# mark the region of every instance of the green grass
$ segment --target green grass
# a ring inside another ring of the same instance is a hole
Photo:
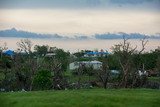
[[[0,93],[0,107],[159,107],[160,105],[160,90],[142,89],[106,89],[108,90],[100,89],[87,89],[83,90],[79,90],[53,91],[40,91],[26,92]]]
[[[160,82],[160,77],[148,77],[148,79],[149,81]]]
[[[77,75],[72,75],[72,71],[67,71],[66,73],[65,71],[65,76],[69,77],[68,78],[68,81],[72,83],[75,82],[77,82],[79,80],[79,76]],[[81,76],[81,81],[79,82],[85,83],[83,82],[94,81],[97,79],[95,76],[81,75],[80,78]]]
[[[81,76],[80,77],[81,77],[81,81],[80,82],[82,83],[90,81],[92,81],[96,80],[96,77],[92,76],[83,75]],[[79,76],[76,75],[74,76],[75,75],[71,76],[68,78],[68,79],[69,82],[74,83],[72,82],[77,82],[79,79]]]

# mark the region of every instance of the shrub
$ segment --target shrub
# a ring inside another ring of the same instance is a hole
[[[51,72],[47,70],[41,70],[39,71],[38,71],[34,79],[34,86],[36,89],[45,90],[50,88],[52,84],[51,77]]]

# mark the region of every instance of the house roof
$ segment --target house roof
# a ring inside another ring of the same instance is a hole
[[[102,64],[102,62],[98,61],[94,60],[96,61],[92,61],[89,63],[96,64]]]
[[[106,54],[110,54],[107,52],[87,52],[84,54],[91,55],[97,55]]]
[[[102,62],[98,61],[94,60],[96,61],[82,61],[76,63],[90,64],[102,64]],[[75,63],[74,61],[73,63]]]
[[[14,51],[10,50],[9,50],[2,52],[6,55],[9,55],[10,56],[14,55]]]

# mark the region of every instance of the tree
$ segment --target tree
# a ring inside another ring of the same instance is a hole
[[[85,52],[89,52],[89,50],[81,50],[80,52],[76,52],[72,55],[74,55],[79,58],[83,56],[84,56]]]
[[[36,45],[35,44],[34,49],[39,56],[45,56],[47,53],[49,49],[49,46],[48,45],[44,45],[40,46],[41,45]]]
[[[116,45],[112,48],[113,52],[117,55],[118,61],[121,67],[122,71],[122,79],[120,83],[119,82],[119,86],[124,87],[128,87],[128,83],[130,79],[133,80],[135,79],[133,79],[134,75],[136,80],[137,76],[139,67],[140,64],[134,65],[133,60],[133,54],[138,53],[138,57],[137,60],[138,58],[137,63],[139,59],[139,55],[143,52],[148,41],[145,41],[145,38],[141,40],[142,44],[142,49],[139,51],[136,50],[137,46],[134,48],[132,48],[130,42],[129,44],[127,37],[126,39],[124,35],[123,37],[123,43],[121,43],[117,45]],[[134,67],[134,66],[137,68],[136,70]]]
[[[76,69],[78,78],[77,84],[75,88],[78,89],[82,88],[81,87],[81,82],[83,74],[84,74],[85,64],[81,63],[79,63],[79,67]]]
[[[16,76],[17,80],[17,84],[19,84],[18,88],[19,86],[19,89],[31,90],[30,91],[33,89],[33,81],[36,73],[39,67],[37,63],[37,60],[34,58],[27,58],[29,57],[25,55],[20,52],[21,53],[16,53],[14,56],[12,70],[12,72],[14,72]]]
[[[0,45],[0,52],[1,58],[2,60],[3,51],[9,49],[7,47],[7,43],[5,41],[2,46],[0,43],[1,47]]]
[[[11,68],[11,66],[12,58],[8,56],[4,55],[3,56],[3,51],[8,49],[7,44],[5,41],[1,47],[0,45],[0,66],[2,66],[2,68],[5,68],[5,71],[3,72],[7,72],[7,69],[10,68]]]
[[[155,51],[154,53],[156,53],[158,58],[157,58],[156,62],[156,66],[158,73],[159,71],[159,77],[160,75],[160,47],[158,47]]]
[[[40,90],[50,89],[52,84],[51,76],[51,72],[47,70],[39,70],[36,74],[34,80],[34,87],[36,87],[36,89],[42,89]]]
[[[108,64],[110,70],[119,70],[121,68],[119,62],[117,60],[117,55],[113,54],[107,56]]]
[[[22,55],[22,51],[23,51],[28,55],[23,55],[22,59],[24,59],[24,62],[22,63],[24,68],[25,68],[25,69],[27,73],[28,76],[29,74],[28,81],[29,79],[28,85],[29,83],[29,90],[31,91],[32,89],[34,77],[36,72],[38,68],[37,60],[33,58],[35,57],[33,56],[32,55],[32,50],[31,50],[33,45],[31,41],[28,39],[23,39],[19,42],[17,42],[17,44],[20,49],[19,48],[20,52],[19,55]],[[16,62],[20,63],[19,61]]]
[[[57,90],[61,90],[66,88],[67,84],[67,82],[64,75],[64,69],[62,69],[62,65],[60,60],[56,59],[53,57],[48,58],[48,56],[43,63],[43,70],[45,68],[50,71],[51,71],[52,77],[52,88]]]
[[[62,65],[58,60],[53,62],[55,63],[52,65],[52,70],[53,76],[52,80],[53,78],[53,88],[56,89],[61,90],[66,88],[67,84],[67,82],[64,75],[64,70],[62,69]]]
[[[160,75],[160,55],[157,60],[156,67],[159,73],[159,77]]]
[[[119,62],[123,72],[122,73],[123,76],[121,81],[119,85],[123,87],[127,87],[127,83],[129,74],[131,69],[131,56],[135,50],[137,48],[132,49],[134,48],[131,48],[130,43],[126,40],[129,40],[124,37],[126,36],[123,36],[123,43],[118,44],[120,45],[115,45],[115,47],[113,47],[113,51],[118,57],[118,62]]]
[[[31,49],[33,45],[31,41],[28,39],[23,39],[19,42],[17,42],[17,46],[19,47],[21,51],[23,51],[28,54],[31,54],[32,53]]]
[[[137,71],[141,70],[144,74],[145,71],[145,67],[147,64],[146,64],[144,60],[143,62],[143,56],[147,55],[149,55],[145,53],[143,54],[142,54],[145,49],[145,47],[148,42],[149,41],[145,38],[147,37],[145,37],[139,41],[141,41],[141,50],[139,51],[136,50],[133,54],[132,57],[133,55],[132,59],[133,61],[132,70],[134,67],[134,70],[131,75],[132,76],[131,80],[132,78],[132,86],[131,87],[137,86],[135,87],[140,86],[144,84],[141,84],[142,82],[145,83],[147,79],[146,80],[146,75],[143,75],[143,77],[142,79],[140,75],[139,77],[139,72]],[[151,63],[149,64],[148,65],[152,64]]]
[[[110,73],[108,63],[107,58],[103,58],[102,63],[102,68],[101,69],[97,71],[97,75],[100,81],[103,85],[103,88],[106,89],[107,88],[107,84],[110,76]]]
[[[55,54],[55,59],[57,59],[61,64],[62,69],[65,71],[66,71],[68,66],[69,62],[70,53],[68,52],[66,52],[62,49],[55,48],[54,52]]]

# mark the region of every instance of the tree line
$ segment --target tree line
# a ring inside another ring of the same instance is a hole
[[[96,86],[106,88],[110,87],[115,88],[133,88],[142,87],[147,84],[148,76],[146,75],[139,75],[139,70],[144,73],[147,70],[153,70],[160,73],[160,49],[158,48],[151,52],[144,52],[146,45],[148,41],[145,38],[141,40],[142,48],[138,52],[137,47],[132,47],[127,38],[123,37],[123,42],[112,47],[112,54],[104,56],[93,58],[90,57],[86,58],[83,57],[84,53],[89,50],[78,52],[71,54],[70,52],[66,52],[62,49],[57,48],[55,47],[51,47],[47,45],[34,45],[34,51],[32,51],[33,45],[31,41],[27,39],[24,39],[17,43],[18,48],[13,57],[9,56],[3,54],[3,51],[7,49],[7,45],[1,46],[0,49],[1,56],[0,57],[0,89],[7,91],[15,90],[13,91],[24,90],[30,91],[35,90],[46,90],[53,89],[58,90],[71,89],[88,88]],[[102,61],[102,65],[101,69],[94,70],[92,66],[89,67],[79,63],[79,68],[74,70],[71,74],[68,68],[69,63],[76,61],[84,61],[96,60]],[[113,76],[111,70],[118,70],[119,74],[117,76]],[[70,81],[70,77],[77,77],[78,79],[74,81]],[[85,79],[84,76],[87,76],[87,78],[93,78],[83,82],[84,78]]]

